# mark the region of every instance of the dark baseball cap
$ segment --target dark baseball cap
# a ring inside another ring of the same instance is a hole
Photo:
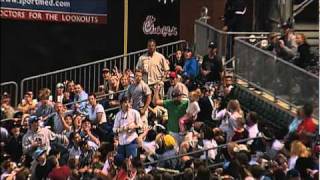
[[[36,116],[30,116],[28,121],[30,125],[31,123],[32,125],[32,123],[37,121],[41,119],[40,118]]]
[[[285,22],[281,24],[281,27],[285,29],[286,28],[292,28],[292,26],[289,22]]]
[[[184,51],[188,52],[192,52],[192,48],[190,46],[186,46],[184,49]]]
[[[213,41],[211,41],[208,46],[210,48],[217,48],[216,42],[215,44]]]

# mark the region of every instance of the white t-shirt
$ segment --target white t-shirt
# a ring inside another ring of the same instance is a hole
[[[142,147],[148,154],[153,154],[155,153],[156,149],[157,146],[155,141],[148,142],[144,141],[143,140]]]
[[[291,156],[288,161],[288,169],[290,170],[295,168],[296,161],[298,158],[298,156]]]
[[[100,123],[100,124],[108,121],[106,121],[106,116],[103,106],[101,104],[97,104],[94,108],[91,106],[88,107],[88,112],[89,120],[93,122],[96,122],[97,120],[97,113],[102,113],[102,117]]]
[[[196,101],[192,102],[189,102],[186,112],[192,115],[193,119],[196,119],[197,118],[197,114],[200,112],[200,108],[198,102]]]
[[[215,140],[213,139],[211,140],[203,140],[203,146],[204,144],[203,148],[206,149],[213,148],[218,146]],[[213,149],[208,151],[208,156],[210,159],[214,160],[217,154],[217,149]],[[208,157],[204,157],[206,156],[205,155],[201,157],[206,158]]]

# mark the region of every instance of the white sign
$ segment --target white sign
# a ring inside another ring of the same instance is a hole
[[[147,16],[143,24],[143,30],[144,34],[149,35],[162,35],[163,37],[170,36],[177,36],[178,34],[178,28],[174,26],[155,26],[155,24],[156,18],[154,16],[150,15],[148,16]]]

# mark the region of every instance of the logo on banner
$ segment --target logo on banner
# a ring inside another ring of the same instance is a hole
[[[156,18],[154,16],[150,15],[148,16],[147,16],[143,24],[143,30],[144,34],[149,35],[160,35],[164,37],[169,36],[177,36],[178,34],[178,28],[174,26],[155,26]]]

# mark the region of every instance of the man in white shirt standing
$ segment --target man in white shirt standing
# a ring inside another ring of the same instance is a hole
[[[117,114],[115,120],[113,130],[113,132],[117,134],[118,136],[119,141],[119,145],[117,153],[118,158],[121,162],[126,158],[130,157],[135,158],[137,155],[137,144],[136,140],[138,136],[136,130],[142,126],[140,115],[138,111],[134,109],[130,108],[129,100],[127,97],[123,97],[120,101],[121,109]]]

